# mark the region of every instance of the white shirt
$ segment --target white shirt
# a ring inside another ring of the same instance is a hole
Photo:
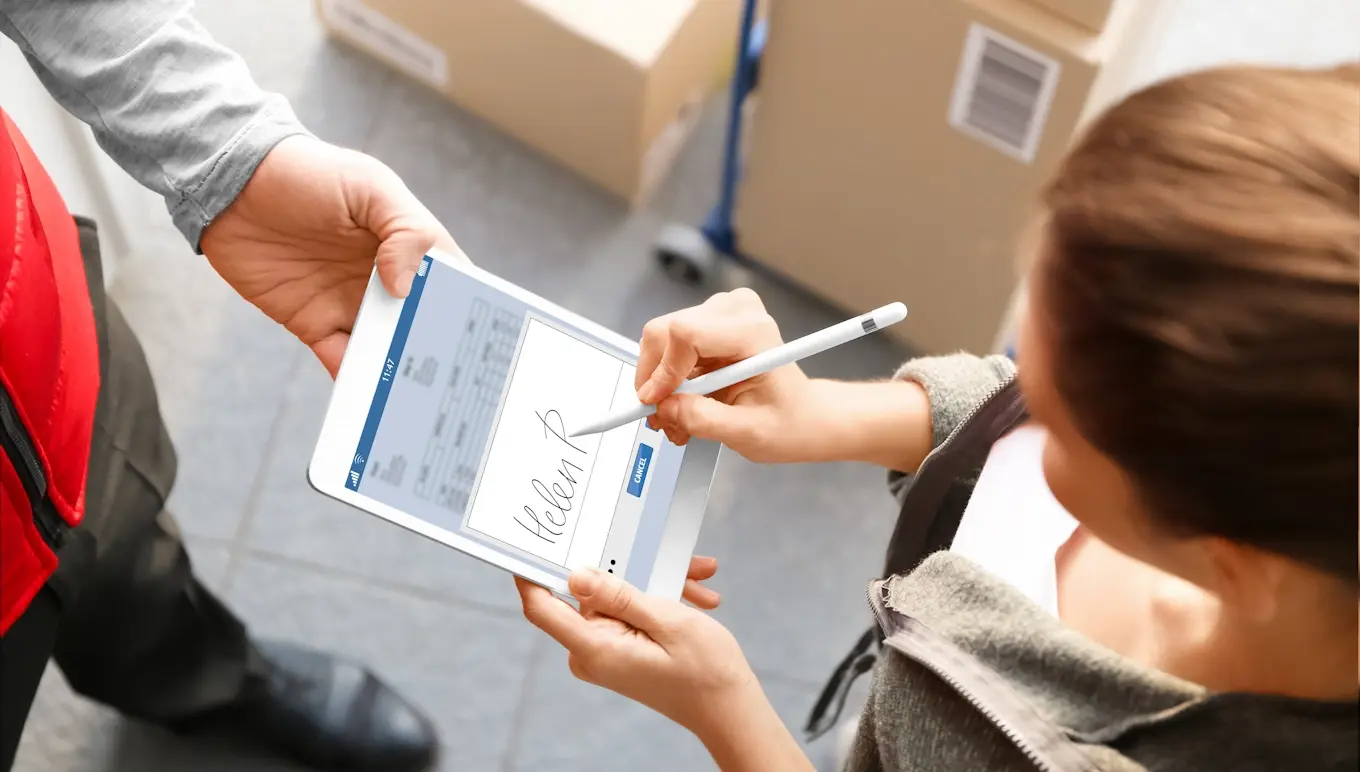
[[[972,560],[1015,587],[1041,606],[1058,616],[1056,561],[1058,551],[1074,532],[1077,522],[1057,501],[1047,487],[1042,468],[1043,428],[1022,425],[998,441],[991,450],[962,518],[951,550]]]

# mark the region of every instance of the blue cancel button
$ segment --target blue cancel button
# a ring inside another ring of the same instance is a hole
[[[644,485],[653,451],[652,447],[646,444],[640,444],[630,472],[627,489],[628,494],[640,498]]]

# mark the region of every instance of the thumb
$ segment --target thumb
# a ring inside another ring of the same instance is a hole
[[[752,411],[756,408],[734,406],[710,397],[685,394],[674,394],[658,405],[658,418],[662,425],[674,427],[691,436],[706,440],[716,441],[738,449],[754,441],[757,428]]]
[[[386,237],[379,246],[376,258],[377,271],[384,286],[394,297],[404,298],[409,294],[417,269],[425,256],[435,244],[436,238],[434,234],[419,230],[400,230]]]
[[[385,288],[395,297],[403,298],[408,295],[417,269],[426,254],[437,246],[459,257],[463,257],[453,239],[392,170],[373,158],[350,152],[345,175],[345,191],[350,212],[356,224],[374,234],[380,240],[376,256],[377,272]]]
[[[574,572],[569,580],[569,588],[580,603],[583,611],[589,611],[619,620],[655,638],[670,626],[670,611],[665,600],[648,596],[633,586],[618,578],[593,569]]]

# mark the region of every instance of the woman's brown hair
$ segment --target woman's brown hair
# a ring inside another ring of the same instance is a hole
[[[1035,299],[1053,345],[1056,385],[1084,437],[1123,467],[1160,525],[1182,534],[1216,535],[1286,555],[1354,582],[1357,578],[1357,447],[1360,356],[1360,65],[1320,70],[1233,67],[1200,72],[1160,83],[1127,98],[1096,121],[1066,158],[1045,193],[1046,228]]]

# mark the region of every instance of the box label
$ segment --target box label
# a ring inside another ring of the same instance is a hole
[[[404,27],[358,0],[323,0],[321,7],[324,20],[334,28],[404,72],[442,90],[447,84],[447,61],[443,50],[413,33]]]
[[[677,115],[654,139],[642,158],[638,189],[634,200],[638,202],[648,199],[674,162],[698,123],[701,114],[705,93],[701,90],[692,91],[680,108]]]
[[[953,127],[1025,163],[1033,162],[1057,87],[1061,66],[1058,60],[980,24],[973,24],[968,34],[950,108],[949,121]]]

